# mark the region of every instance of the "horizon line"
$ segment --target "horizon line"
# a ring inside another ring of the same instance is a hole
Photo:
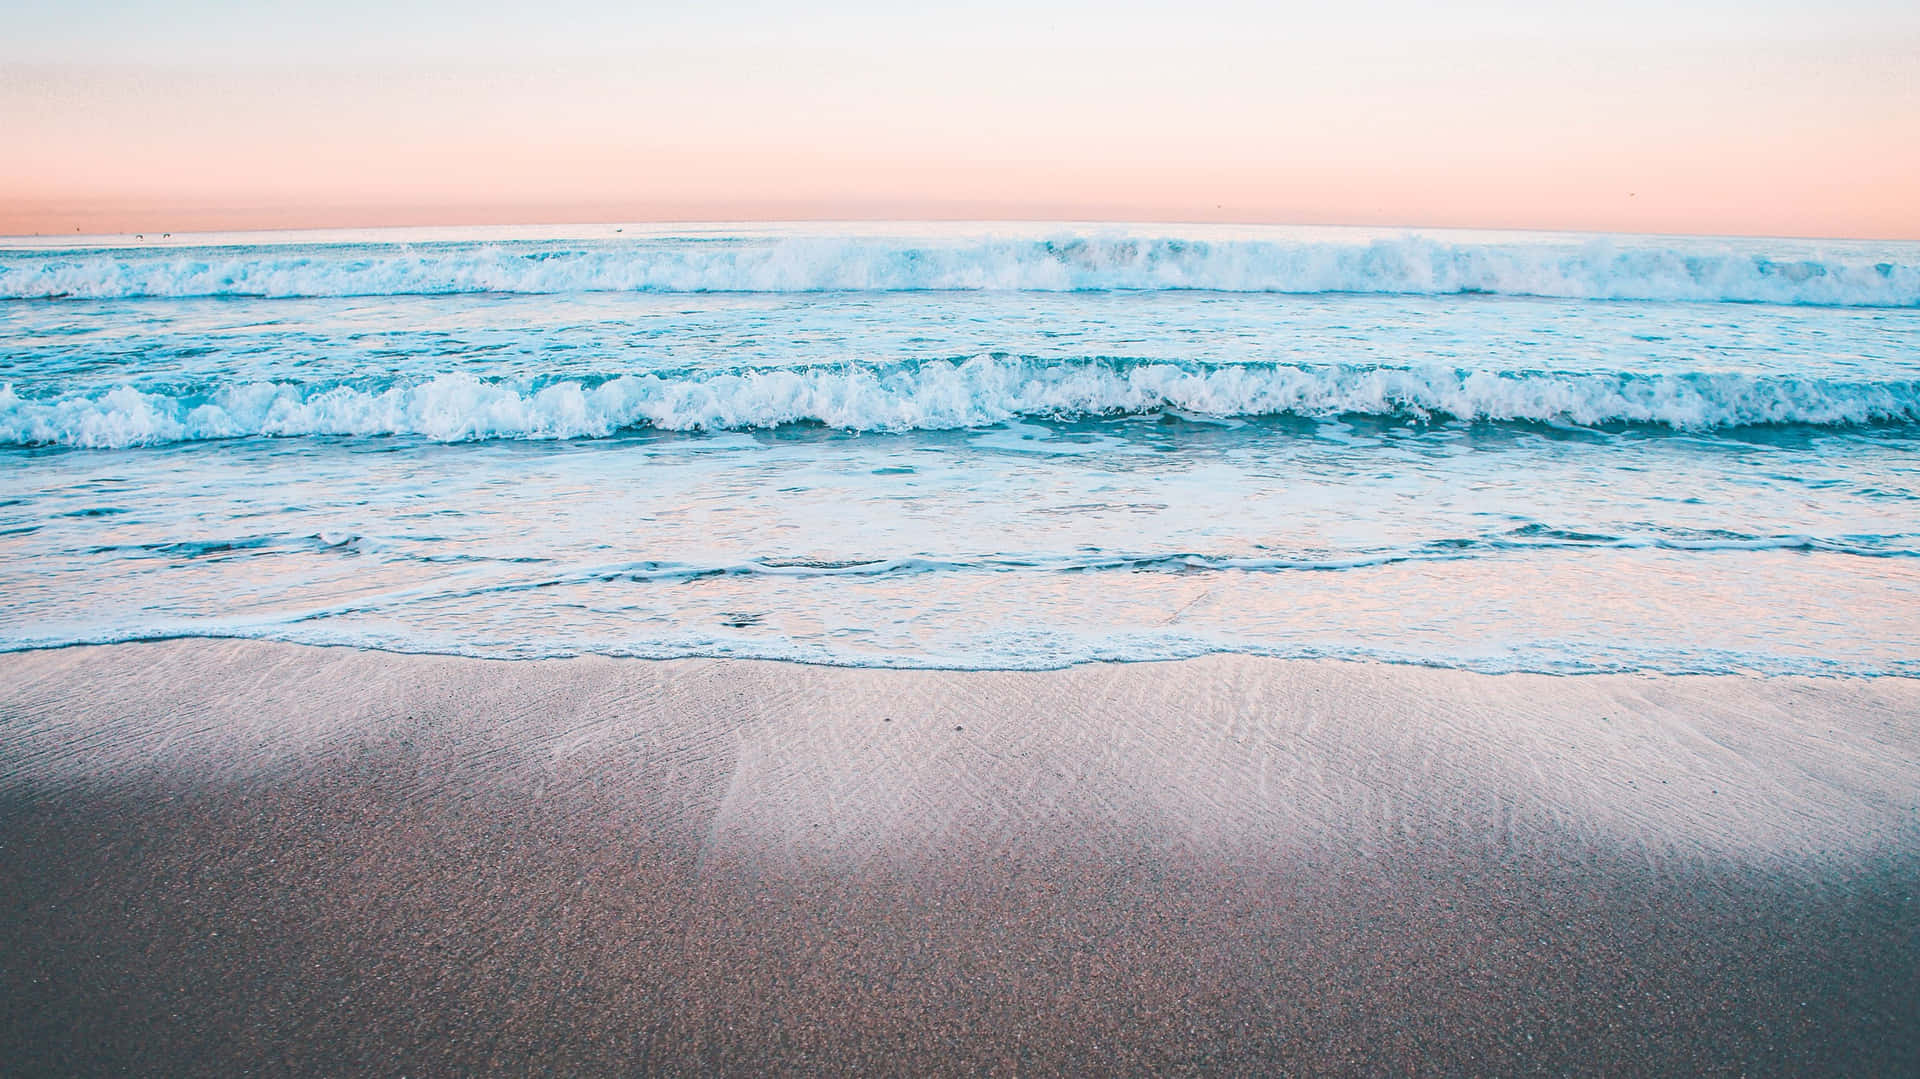
[[[694,215],[670,215],[654,217],[558,217],[554,218],[425,220],[403,222],[260,225],[168,229],[163,226],[85,231],[0,232],[0,244],[40,240],[129,240],[151,243],[155,239],[324,233],[404,232],[473,229],[479,230],[629,228],[754,226],[758,227],[858,225],[1101,226],[1136,228],[1179,227],[1364,230],[1412,233],[1432,231],[1696,239],[1757,240],[1859,243],[1920,243],[1920,234],[1907,235],[1768,232],[1698,232],[1570,226],[1254,218],[1227,218],[1160,216],[1124,217],[1119,216],[1025,215],[986,216],[929,214],[908,216],[824,214],[818,215],[721,217]]]

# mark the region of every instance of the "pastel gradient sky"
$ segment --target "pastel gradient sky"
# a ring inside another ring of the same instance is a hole
[[[1503,0],[1447,6],[1388,0],[1329,3],[996,1],[909,12],[869,0],[709,0],[702,4],[370,0],[294,5],[217,0],[11,0],[0,40],[0,233],[703,219],[928,218],[1278,222],[1920,238],[1920,3],[1879,0],[1635,0],[1557,9]]]

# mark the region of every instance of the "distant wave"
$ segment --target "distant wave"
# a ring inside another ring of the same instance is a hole
[[[343,244],[326,246],[82,251],[0,254],[0,298],[315,297],[474,293],[919,291],[924,290],[1206,290],[1273,293],[1494,294],[1605,300],[1661,300],[1881,307],[1920,307],[1920,259],[1825,253],[1810,257],[1756,255],[1755,243],[1711,240],[1469,243],[1414,236],[1361,241],[1253,240],[1214,241],[1100,235],[1046,240],[917,240],[865,237],[816,237],[432,244]]]
[[[623,375],[600,381],[562,381],[538,387],[452,374],[421,381],[346,386],[257,381],[168,393],[123,386],[103,393],[22,397],[12,385],[0,386],[0,444],[112,448],[237,437],[414,436],[443,441],[598,438],[633,429],[713,432],[812,423],[856,432],[982,428],[1022,418],[1074,419],[1171,410],[1208,418],[1368,415],[1411,420],[1528,421],[1584,425],[1643,424],[1690,430],[1787,424],[1823,426],[1920,423],[1920,380],[1861,382],[1716,373],[1662,375],[1492,372],[1447,369],[1265,364],[1206,365],[1110,360],[1063,362],[981,355],[970,359],[875,366],[839,365],[707,373]]]

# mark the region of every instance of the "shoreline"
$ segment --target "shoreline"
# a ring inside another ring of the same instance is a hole
[[[33,1072],[656,1070],[1058,1071],[1062,1070],[1899,1071],[1920,1064],[1920,730],[1920,680],[1896,677],[1473,674],[1427,667],[1231,655],[1010,672],[830,667],[764,660],[477,659],[218,638],[0,653],[0,1054]]]
[[[720,663],[789,666],[811,670],[913,674],[1014,675],[1061,673],[1086,668],[1174,665],[1217,660],[1415,670],[1455,673],[1472,678],[1545,678],[1549,679],[1640,678],[1659,680],[1735,679],[1764,681],[1863,682],[1887,681],[1920,684],[1920,675],[1887,670],[1672,670],[1598,667],[1574,670],[1552,670],[1528,668],[1484,669],[1443,661],[1368,655],[1279,654],[1223,649],[1187,655],[1139,658],[1094,657],[1068,660],[1056,665],[1031,667],[936,665],[891,665],[782,656],[713,655],[695,653],[653,656],[586,651],[549,655],[505,656],[394,647],[354,642],[320,642],[288,640],[277,637],[184,633],[109,640],[83,640],[66,643],[0,644],[0,663],[11,657],[79,650],[98,650],[195,644],[256,646],[321,651],[340,651],[398,658],[442,659],[489,664],[547,664],[586,661],[632,664]]]

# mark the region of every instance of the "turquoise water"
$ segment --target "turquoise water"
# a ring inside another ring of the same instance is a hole
[[[0,248],[0,648],[206,634],[490,655],[756,656],[863,665],[1020,667],[1231,652],[1375,658],[1480,669],[1920,673],[1920,246],[1891,244],[1334,230],[937,226],[606,228],[162,238]]]

